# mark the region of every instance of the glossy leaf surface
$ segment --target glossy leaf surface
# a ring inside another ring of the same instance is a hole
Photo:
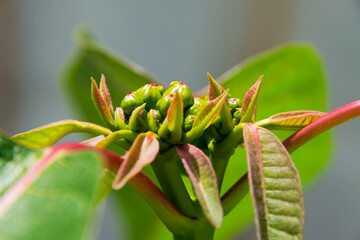
[[[185,169],[188,174],[200,205],[204,214],[207,219],[215,228],[219,228],[221,226],[223,218],[223,211],[220,199],[216,176],[215,172],[212,166],[210,159],[198,148],[190,144],[185,144],[175,147],[181,159]]]
[[[102,158],[99,153],[91,150],[53,150],[49,149],[44,152],[25,148],[0,135],[0,159],[1,165],[0,172],[2,196],[0,200],[0,239],[27,239],[31,240],[64,239],[80,239],[84,232],[87,222],[91,215],[98,200],[105,196],[99,196],[108,193],[104,188],[99,186],[99,180],[103,174]]]
[[[278,138],[268,130],[256,126],[251,124],[244,125],[244,137],[247,155],[247,159],[249,171],[248,176],[249,178],[250,190],[254,204],[258,237],[263,240],[274,239],[302,239],[304,222],[304,206],[300,178],[296,168],[291,159],[287,151]]]

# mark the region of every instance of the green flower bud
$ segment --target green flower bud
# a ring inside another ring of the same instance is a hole
[[[164,87],[160,85],[155,87],[159,90],[159,91],[162,96],[164,93]]]
[[[149,130],[153,132],[157,132],[159,130],[161,122],[163,120],[159,110],[151,109],[148,114],[148,118]]]
[[[139,89],[134,93],[138,96],[142,98],[145,103],[146,101],[146,110],[154,109],[156,106],[156,104],[161,97],[161,93],[159,89],[157,88],[155,84],[147,84]]]
[[[174,98],[174,95],[173,94],[167,95],[165,95],[157,102],[156,107],[160,112],[163,115],[161,116],[165,116],[167,115],[167,111],[169,107],[171,102]]]
[[[183,128],[184,132],[186,132],[190,131],[193,125],[194,120],[196,116],[192,115],[188,115],[185,119],[183,124]]]
[[[207,101],[199,98],[195,98],[194,100],[194,104],[186,111],[186,115],[198,115],[198,114],[201,110],[207,103]]]
[[[231,109],[231,113],[234,113],[236,110],[236,108],[240,108],[242,104],[243,103],[239,100],[241,99],[235,98],[230,98],[228,99],[229,105],[229,106]]]
[[[131,115],[132,111],[137,107],[140,106],[144,103],[143,99],[136,94],[129,92],[124,98],[121,103],[121,107],[125,114],[130,115]]]
[[[241,119],[241,108],[236,108],[233,114],[233,123],[234,125],[238,125]]]
[[[165,92],[163,96],[163,97],[171,94],[175,94],[177,92],[179,93],[181,98],[182,98],[184,106],[184,109],[186,109],[194,104],[194,98],[192,93],[186,84],[185,84],[181,82],[175,82],[177,81],[170,83],[170,88],[167,90]]]

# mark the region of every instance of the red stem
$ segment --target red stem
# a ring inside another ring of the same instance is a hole
[[[303,128],[286,139],[283,143],[289,153],[293,152],[302,145],[313,138],[327,130],[340,124],[348,121],[356,117],[360,116],[360,100],[356,101],[341,107],[326,114],[307,126]],[[242,199],[246,194],[249,188],[248,185],[247,172],[221,197],[225,214],[229,213]]]
[[[307,126],[303,128],[286,139],[283,144],[287,149],[289,153],[293,152],[302,145],[311,139],[322,133],[327,130],[352,119],[360,115],[360,100],[356,101],[341,107],[326,114]]]

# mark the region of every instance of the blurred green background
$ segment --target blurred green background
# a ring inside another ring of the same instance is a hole
[[[171,2],[163,1],[80,1],[0,0],[0,128],[11,134],[21,132],[53,121],[76,117],[64,100],[64,94],[60,91],[57,76],[59,68],[74,47],[71,37],[74,28],[80,24],[89,27],[98,37],[100,42],[142,66],[160,79],[167,83],[177,80],[186,82],[194,91],[207,84],[206,74],[208,70],[215,78],[247,57],[279,44],[289,41],[307,41],[315,45],[324,58],[330,82],[330,96],[329,107],[333,109],[359,99],[360,79],[358,72],[360,65],[360,1],[350,0],[287,1],[192,1]],[[360,239],[360,209],[358,205],[360,198],[360,177],[358,173],[359,159],[357,151],[360,119],[356,119],[335,129],[337,146],[334,152],[334,164],[328,173],[311,189],[305,195],[306,217],[304,239]],[[115,239],[119,231],[126,232],[126,227],[119,229],[109,209],[104,216],[99,239]],[[254,232],[251,228],[243,239],[255,239]]]

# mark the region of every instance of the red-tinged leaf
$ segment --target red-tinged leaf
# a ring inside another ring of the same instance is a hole
[[[252,124],[244,124],[244,138],[247,154],[249,173],[248,171],[249,182],[255,213],[258,237],[263,240],[274,239],[302,239],[303,235],[304,217],[304,206],[300,178],[296,168],[291,159],[289,154],[278,138],[268,130],[264,129]]]
[[[316,120],[322,116],[326,114],[327,113],[316,111],[290,111],[292,112],[287,112],[276,114],[266,119],[260,121],[256,123],[256,125],[269,129],[292,130],[298,130],[308,125]]]
[[[110,93],[106,83],[105,77],[102,73],[100,83],[100,91],[101,95],[103,98],[110,113],[114,118],[114,110],[113,105],[111,99]]]
[[[104,121],[107,126],[113,130],[116,129],[116,124],[114,118],[114,114],[108,107],[107,103],[103,97],[97,85],[95,79],[91,78],[92,83],[91,86],[91,96],[94,104],[103,121]]]
[[[213,100],[215,99],[223,93],[225,92],[225,91],[221,85],[217,82],[214,79],[210,74],[211,73],[207,73],[208,78],[209,82],[209,90],[208,92],[209,100]]]
[[[135,131],[137,131],[141,129],[143,124],[142,121],[143,121],[140,116],[143,112],[145,108],[146,104],[147,103],[145,103],[140,106],[136,108],[132,112],[131,117],[130,117],[128,126],[130,130]]]
[[[219,194],[219,191],[215,172],[212,166],[210,159],[198,148],[190,144],[185,144],[175,147],[178,153],[182,160],[185,169],[188,174],[195,192],[198,201],[206,218],[215,228],[219,228],[221,226],[223,219],[223,211]]]
[[[174,99],[171,103],[167,112],[167,118],[166,116],[168,123],[168,127],[170,131],[175,131],[182,128],[183,116],[183,101],[179,93],[177,91],[174,98]]]
[[[143,133],[139,134],[129,151],[125,155],[123,164],[120,167],[116,177],[113,183],[113,188],[118,189],[122,188],[130,179],[142,171],[142,169],[153,161],[159,151],[159,143],[155,138],[155,134],[151,132],[147,133]]]
[[[98,135],[106,135],[111,133],[110,130],[101,126],[91,123],[84,122],[72,120],[64,120],[45,125],[41,127],[22,133],[13,136],[11,139],[16,142],[24,146],[37,149],[47,147],[52,145],[65,136],[72,133],[88,133]]]
[[[253,120],[254,120],[254,116],[256,111],[257,98],[258,98],[260,88],[263,76],[261,76],[257,81],[247,92],[244,97],[242,105],[241,120],[241,122],[249,122]]]
[[[171,103],[167,112],[167,115],[165,121],[167,121],[167,126],[171,133],[171,138],[170,136],[169,142],[173,143],[177,143],[181,141],[182,134],[183,114],[183,101],[179,93],[177,91],[174,98],[174,99]]]
[[[224,103],[227,95],[228,94],[228,90],[215,99],[211,101],[208,102],[206,106],[204,106],[195,119],[193,125],[192,129],[188,132],[186,133],[184,141],[186,142],[190,142],[192,141],[201,135],[204,130],[210,126],[210,125],[216,118],[219,114]]]
[[[221,134],[225,135],[231,132],[233,128],[232,116],[230,108],[228,103],[228,99],[226,98],[225,97],[225,102],[222,108],[221,107],[221,112],[219,113],[221,118],[221,127],[222,128],[218,129]],[[209,100],[213,100],[225,92],[225,91],[221,85],[213,79],[211,75],[208,72],[209,86],[209,93],[208,91]]]

